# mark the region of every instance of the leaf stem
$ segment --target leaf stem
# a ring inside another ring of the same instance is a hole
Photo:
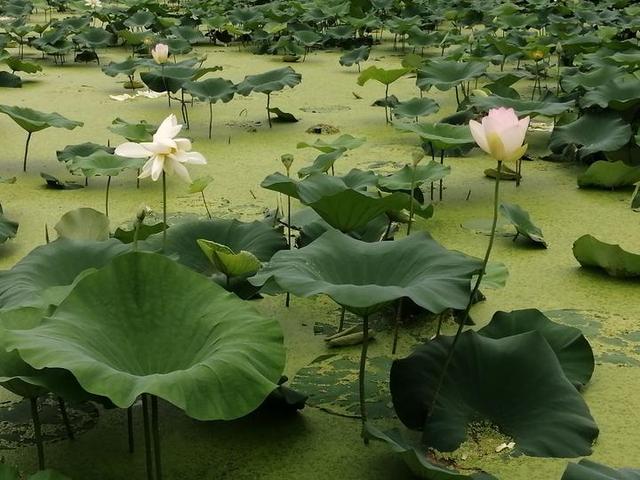
[[[363,332],[362,345],[359,369],[359,398],[362,427],[362,436],[365,444],[369,443],[368,437],[366,436],[365,427],[367,419],[366,398],[365,386],[366,374],[366,365],[369,335],[368,328],[368,314],[363,315]]]
[[[167,228],[167,203],[166,199],[167,199],[166,177],[166,173],[163,169],[162,176],[163,210],[163,235],[162,248],[162,252],[164,252],[166,248]]]
[[[26,172],[27,168],[27,165],[28,151],[31,138],[33,132],[28,132],[25,148],[23,162],[23,172]]]
[[[109,200],[110,186],[112,177],[113,176],[109,175],[107,180],[105,198],[105,214],[108,218],[109,214]]]
[[[31,414],[34,430],[34,439],[37,447],[38,465],[39,470],[44,470],[45,466],[44,450],[41,426],[38,410],[38,397],[30,397]]]
[[[162,480],[162,463],[161,456],[160,433],[159,423],[158,406],[158,399],[154,394],[151,398],[151,413],[152,431],[154,451],[156,475],[156,480]]]

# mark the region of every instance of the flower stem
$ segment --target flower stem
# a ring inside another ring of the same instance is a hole
[[[459,319],[459,324],[454,338],[448,352],[441,372],[438,381],[428,412],[428,418],[432,414],[441,389],[454,353],[455,347],[462,333],[462,331],[469,317],[470,310],[473,304],[486,270],[493,246],[497,226],[499,203],[499,187],[502,168],[502,161],[498,161],[497,168],[494,191],[493,216],[492,225],[490,234],[489,243],[483,260],[482,267],[470,295],[469,300],[463,314]]]
[[[167,194],[166,181],[166,174],[163,170],[162,174],[162,178],[163,208],[163,236],[162,249],[163,253],[166,249],[167,227],[167,203],[166,199],[167,197],[166,192]]]

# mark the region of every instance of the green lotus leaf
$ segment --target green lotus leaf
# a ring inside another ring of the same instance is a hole
[[[637,211],[640,207],[640,185],[635,187],[636,188],[632,196],[631,203],[630,205],[632,209]]]
[[[152,90],[156,92],[165,92],[168,90],[173,93],[179,91],[186,83],[195,79],[199,72],[196,68],[172,65],[168,65],[161,69],[155,69],[151,71],[139,73],[141,80]]]
[[[66,162],[70,171],[74,172],[81,172],[85,177],[98,176],[116,176],[126,170],[136,170],[142,167],[146,159],[131,158],[118,156],[101,149],[99,149],[88,156],[74,157],[70,159]]]
[[[112,125],[108,127],[110,131],[124,137],[129,141],[138,143],[143,142],[148,142],[152,140],[153,133],[157,130],[157,126],[143,121],[136,123],[130,123],[120,118],[113,119]]]
[[[282,193],[293,198],[299,199],[298,188],[298,182],[290,177],[277,172],[266,177],[260,184],[263,188],[281,193]]]
[[[344,53],[339,59],[340,65],[349,67],[354,65],[354,64],[358,65],[362,62],[368,60],[371,50],[372,49],[368,46],[365,45]]]
[[[561,479],[562,480],[640,480],[640,469],[627,469],[629,468],[616,469],[597,463],[587,459],[583,459],[577,463],[569,463]]]
[[[101,28],[93,27],[87,27],[73,37],[74,41],[78,43],[86,46],[92,49],[109,47],[114,41],[114,35],[111,33]]]
[[[359,147],[366,142],[366,138],[362,137],[360,139],[348,134],[344,134],[331,141],[326,141],[322,139],[318,139],[312,144],[305,142],[300,142],[297,144],[297,148],[314,148],[326,154],[342,149],[347,150],[351,150]]]
[[[146,239],[151,235],[163,232],[165,224],[161,221],[153,224],[142,223],[139,228],[137,238],[140,242]],[[125,244],[133,243],[136,232],[136,228],[132,225],[127,226],[118,227],[113,234],[113,238],[117,239],[121,242]]]
[[[188,192],[191,194],[198,193],[202,193],[211,183],[213,181],[213,177],[207,175],[202,177],[196,178],[189,186]]]
[[[297,41],[301,43],[307,47],[311,47],[318,43],[322,38],[322,36],[312,30],[299,30],[291,34]]]
[[[578,176],[577,182],[579,187],[583,188],[596,187],[594,188],[612,189],[631,186],[640,181],[640,166],[628,166],[622,161],[613,162],[603,161],[596,161],[588,167],[586,171]]]
[[[300,232],[297,244],[300,247],[306,246],[314,241],[327,231],[333,228],[325,221],[310,207],[305,207],[293,213],[291,217],[291,225]],[[376,242],[381,241],[388,236],[389,217],[384,214],[375,218],[362,227],[347,233],[352,237],[365,242]]]
[[[398,131],[416,133],[425,142],[433,144],[434,148],[439,149],[446,149],[454,147],[474,144],[474,140],[467,125],[456,125],[441,123],[431,123],[427,124],[419,123],[396,123],[394,125]]]
[[[267,108],[268,112],[273,114],[277,117],[273,120],[283,123],[295,123],[300,120],[293,114],[289,112],[286,112],[277,107]]]
[[[481,282],[480,287],[486,289],[494,289],[492,290],[500,289],[505,287],[509,276],[509,271],[505,263],[489,261]],[[472,286],[474,285],[479,275],[474,275],[471,282]]]
[[[209,240],[199,239],[197,242],[203,252],[216,268],[218,270],[223,273],[228,277],[245,276],[253,275],[261,268],[262,264],[252,253],[245,251],[235,252],[227,246]]]
[[[133,252],[115,258],[103,268],[83,278],[53,314],[33,329],[7,331],[7,348],[17,349],[23,359],[36,368],[62,368],[70,371],[88,392],[104,396],[121,408],[130,407],[143,392],[155,395],[184,410],[187,415],[199,420],[228,420],[241,417],[256,409],[276,387],[284,366],[285,356],[282,333],[278,321],[261,317],[252,307],[200,275],[161,255],[142,252]]]
[[[186,40],[182,38],[171,38],[163,40],[163,41],[168,47],[171,54],[176,55],[183,55],[188,53],[193,50],[191,43]]]
[[[125,26],[132,27],[145,28],[150,26],[156,18],[155,14],[147,10],[140,10],[129,16],[124,22]]]
[[[562,75],[561,82],[562,88],[567,92],[571,92],[576,89],[581,88],[585,90],[590,90],[608,82],[613,78],[615,78],[623,72],[621,68],[613,66],[607,66],[587,72],[581,72],[577,69],[573,72],[566,72]]]
[[[484,62],[478,62],[474,61],[462,62],[438,59],[439,60],[432,60],[418,70],[416,84],[421,90],[428,90],[431,86],[435,86],[438,90],[445,91],[450,89],[463,82],[478,78],[485,74],[489,64]]]
[[[0,87],[7,88],[22,88],[22,81],[20,77],[4,71],[0,71]]]
[[[38,64],[22,60],[18,57],[12,56],[4,60],[4,64],[5,62],[13,72],[19,71],[31,74],[43,71],[42,70],[42,66]]]
[[[601,241],[592,236],[587,234],[576,240],[573,245],[573,254],[577,261],[584,267],[595,268],[604,270],[607,274],[613,277],[628,278],[640,277],[640,254],[636,254],[628,252],[616,244],[609,244]]]
[[[301,82],[302,76],[290,67],[276,69],[257,75],[247,75],[244,80],[237,85],[236,89],[239,94],[246,96],[254,92],[269,94],[273,92],[282,90],[286,87],[294,87]]]
[[[49,469],[43,470],[36,473],[27,478],[29,480],[71,480],[70,478],[54,470]]]
[[[617,111],[625,111],[640,105],[640,80],[632,75],[625,77],[615,77],[607,82],[599,85],[594,88],[587,91],[580,101],[581,107],[586,108],[597,106],[603,108],[610,108]]]
[[[189,82],[185,83],[184,87],[191,95],[195,96],[204,101],[215,103],[219,101],[226,103],[232,100],[235,94],[235,88],[233,82],[220,78],[212,78],[196,82]]]
[[[59,238],[64,238],[74,240],[101,241],[108,239],[110,234],[108,217],[103,213],[91,208],[79,208],[65,213],[54,227],[57,233]]]
[[[533,117],[541,115],[552,117],[562,114],[573,108],[575,102],[571,101],[563,102],[546,99],[544,100],[534,101],[503,97],[496,95],[484,96],[473,96],[471,101],[473,105],[479,108],[483,111],[487,111],[494,108],[504,107],[505,108],[513,108],[516,112],[518,116],[529,116]]]
[[[500,214],[506,219],[516,228],[517,234],[522,236],[527,239],[546,248],[547,247],[547,243],[542,234],[542,230],[533,223],[529,215],[529,213],[516,204],[502,203],[500,206]]]
[[[279,250],[287,248],[286,238],[279,232],[262,222],[244,223],[236,220],[208,219],[206,220],[187,220],[172,226],[167,231],[167,240],[164,252],[167,256],[176,257],[178,262],[206,276],[211,277],[218,283],[228,288],[244,298],[251,298],[257,293],[257,289],[248,283],[243,277],[235,279],[229,283],[226,275],[215,267],[202,250],[198,244],[198,240],[208,240],[227,247],[233,252],[248,252],[262,262],[266,262]],[[141,246],[147,249],[160,251],[163,244],[162,233],[149,236]]]
[[[423,447],[418,439],[408,439],[397,429],[383,432],[369,423],[365,425],[366,432],[370,438],[382,441],[388,444],[395,453],[399,454],[405,463],[416,477],[427,480],[497,480],[496,477],[484,472],[462,473],[454,469],[447,465],[437,463],[431,458],[426,455],[426,448]]]
[[[81,157],[86,157],[100,150],[102,151],[111,153],[114,150],[106,146],[97,144],[92,142],[86,142],[81,144],[68,145],[62,150],[56,151],[56,154],[58,161],[66,163],[74,158]]]
[[[433,114],[438,112],[440,107],[437,102],[432,99],[424,97],[419,98],[417,97],[404,102],[399,103],[393,107],[393,112],[396,117],[416,118]]]
[[[411,70],[406,68],[396,69],[385,69],[374,66],[371,66],[361,72],[357,80],[358,85],[362,86],[370,80],[374,80],[388,86],[408,73]]]
[[[343,148],[338,148],[327,153],[323,153],[316,157],[311,166],[304,167],[297,172],[298,176],[301,178],[314,174],[320,173],[325,173],[332,168],[336,160],[344,154],[346,150]]]
[[[410,191],[412,184],[416,187],[424,184],[439,181],[451,173],[451,166],[446,166],[434,161],[428,163],[423,165],[418,165],[415,169],[415,174],[412,166],[406,165],[401,169],[387,176],[381,177],[378,182],[379,187],[385,190],[395,190]]]
[[[134,74],[140,65],[141,63],[137,58],[130,57],[125,60],[121,62],[111,62],[108,64],[101,67],[103,72],[107,75],[112,77],[116,77],[118,75],[123,75],[130,76]]]
[[[10,309],[24,306],[45,307],[49,305],[46,301],[46,291],[53,287],[63,287],[72,285],[77,276],[88,269],[99,268],[105,264],[112,258],[129,250],[129,246],[123,244],[115,239],[102,242],[59,239],[48,244],[37,247],[24,257],[9,270],[0,271],[0,309]]]
[[[287,250],[276,253],[268,264],[249,280],[252,284],[260,286],[274,281],[280,288],[297,296],[308,297],[320,294],[328,295],[337,303],[356,314],[368,314],[374,312],[393,300],[406,297],[431,312],[439,313],[448,308],[460,309],[465,307],[469,297],[471,276],[480,269],[480,261],[457,252],[446,250],[424,231],[393,242],[365,243],[334,230],[330,230],[306,247],[296,250]],[[412,258],[411,262],[405,262],[405,258]],[[404,268],[396,268],[401,263]]]
[[[33,133],[50,127],[63,128],[70,130],[83,125],[83,122],[75,121],[69,119],[57,113],[46,113],[34,110],[29,108],[16,106],[0,105],[0,113],[4,113],[14,120],[18,125],[29,133]]]
[[[57,190],[71,190],[84,188],[84,185],[80,184],[76,182],[68,181],[70,182],[63,181],[47,173],[41,172],[40,174],[41,178],[45,180],[46,184],[46,188]]]
[[[574,386],[579,389],[586,385],[591,379],[595,367],[595,363],[592,348],[580,329],[556,323],[552,321],[545,315],[537,309],[526,309],[507,312],[498,311],[494,314],[489,324],[478,331],[478,334],[491,338],[497,339],[516,335],[530,331],[537,331],[545,338],[556,355],[565,375]]]
[[[6,217],[3,210],[2,206],[0,204],[0,244],[5,242],[11,238],[15,238],[19,227],[19,223],[11,220]]]
[[[632,134],[631,126],[620,118],[615,112],[606,111],[597,113],[593,112],[588,112],[572,123],[554,127],[549,143],[549,147],[554,153],[559,153],[568,145],[574,145],[578,148],[577,153],[579,160],[599,152],[608,152],[615,151],[626,145]]]
[[[516,445],[514,452],[532,456],[553,457],[576,457],[590,454],[592,444],[598,435],[598,429],[582,397],[565,375],[554,352],[547,341],[540,333],[533,331],[497,339],[485,337],[473,331],[466,331],[460,337],[431,415],[427,415],[453,337],[441,336],[417,348],[406,358],[394,361],[391,368],[390,385],[394,407],[401,421],[409,428],[423,431],[423,438],[427,445],[440,451],[453,451],[465,440],[470,423],[485,421],[495,425],[501,433],[512,438]]]
[[[189,26],[175,26],[171,28],[171,32],[176,36],[181,38],[187,41],[192,44],[200,43],[206,41],[206,37],[197,29]]]

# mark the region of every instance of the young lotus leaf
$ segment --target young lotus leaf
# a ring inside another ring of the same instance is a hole
[[[343,148],[339,148],[326,153],[322,153],[314,160],[312,166],[304,167],[297,172],[298,176],[301,178],[308,176],[315,173],[324,173],[333,168],[335,161],[343,155],[347,151]]]
[[[436,149],[445,150],[457,146],[471,145],[475,142],[467,125],[456,125],[441,123],[432,123],[428,124],[414,123],[399,123],[395,122],[395,127],[402,132],[410,132],[419,135],[422,140],[427,143],[431,143]]]
[[[626,145],[632,134],[631,126],[620,118],[615,112],[606,111],[597,113],[593,112],[588,112],[572,123],[554,127],[549,143],[549,147],[554,153],[559,153],[568,145],[574,145],[578,147],[577,154],[579,159],[583,159],[588,156],[600,152],[609,152],[617,150]]]
[[[225,245],[220,244],[209,240],[199,239],[197,242],[202,251],[217,269],[228,277],[247,276],[255,274],[261,268],[262,264],[252,253],[243,250],[237,253]]]
[[[547,243],[543,237],[542,230],[533,223],[529,215],[529,213],[516,204],[502,203],[500,206],[500,213],[505,218],[516,228],[517,234],[535,243],[547,248]]]
[[[360,70],[360,63],[369,59],[369,57],[371,50],[369,46],[364,45],[353,50],[347,52],[342,55],[339,60],[340,65],[349,67],[355,64]]]
[[[416,85],[422,90],[428,90],[431,86],[435,86],[438,90],[445,91],[453,88],[463,82],[469,81],[484,75],[489,65],[488,63],[471,61],[467,62],[460,62],[449,60],[439,60],[433,60],[420,68],[417,72],[417,76]]]
[[[60,239],[48,244],[37,247],[28,254],[9,270],[0,271],[0,309],[9,309],[24,306],[44,307],[48,306],[46,299],[46,291],[53,287],[63,287],[72,285],[77,276],[88,269],[98,268],[104,265],[112,258],[129,250],[129,247],[114,239],[101,242]]]
[[[137,239],[140,241],[147,239],[151,235],[163,232],[165,225],[162,221],[152,224],[142,223],[139,227],[137,233]],[[136,228],[133,226],[124,226],[116,228],[113,237],[114,238],[125,244],[129,244],[133,242],[136,237]]]
[[[621,161],[614,162],[604,161],[596,161],[588,167],[586,171],[578,176],[577,180],[579,188],[587,188],[591,187],[607,189],[623,188],[631,186],[640,181],[640,167],[636,166],[630,166]]]
[[[436,463],[432,457],[427,456],[426,449],[417,438],[408,439],[397,429],[383,432],[369,423],[365,426],[366,432],[371,438],[382,441],[388,444],[395,453],[399,454],[405,463],[416,477],[428,480],[497,480],[496,477],[484,472],[464,473],[454,469],[448,465],[440,464]]]
[[[431,161],[424,165],[418,165],[415,169],[415,174],[412,166],[406,165],[401,169],[387,176],[380,177],[378,184],[381,189],[393,191],[397,190],[406,191],[410,191],[412,186],[417,187],[426,183],[435,182],[442,179],[451,173],[451,166],[446,166],[434,161]]]
[[[490,323],[478,331],[479,334],[489,338],[499,339],[531,331],[537,331],[545,338],[556,355],[565,375],[574,386],[579,389],[586,385],[591,379],[595,366],[592,348],[580,329],[573,327],[555,323],[537,309],[525,309],[508,312],[497,311],[493,316]]]
[[[3,210],[2,206],[0,204],[0,244],[5,242],[11,238],[15,238],[19,227],[19,223],[11,220],[6,217]]]
[[[298,250],[289,250],[277,252],[266,266],[250,279],[251,283],[259,286],[273,282],[283,290],[298,296],[308,297],[324,293],[353,313],[360,315],[367,315],[378,310],[389,302],[406,297],[431,312],[439,313],[448,308],[461,309],[465,307],[469,297],[471,276],[480,269],[480,261],[461,253],[445,249],[425,232],[418,233],[394,242],[366,243],[352,238],[338,231],[330,230],[309,245]],[[410,263],[404,262],[404,258],[412,258]],[[396,268],[401,263],[404,268]]]
[[[501,433],[512,438],[516,445],[515,452],[544,457],[576,457],[590,454],[592,444],[598,435],[598,429],[582,397],[565,375],[552,348],[540,333],[533,331],[497,339],[485,337],[473,331],[466,331],[460,337],[432,412],[428,413],[453,337],[441,336],[417,348],[407,358],[394,361],[391,368],[390,385],[394,406],[401,421],[409,428],[423,431],[423,439],[427,445],[440,451],[453,451],[466,440],[468,427],[471,423],[486,421],[496,426]]]
[[[407,74],[411,70],[406,68],[396,69],[385,69],[374,66],[371,66],[362,71],[357,80],[358,85],[362,86],[370,80],[374,80],[379,82],[386,86],[388,86]]]
[[[569,463],[561,479],[562,480],[640,480],[640,469],[630,469],[626,468],[616,469],[597,463],[587,459],[583,459],[576,463]]]
[[[519,117],[527,116],[534,117],[540,115],[552,117],[562,114],[573,108],[575,101],[571,101],[563,102],[547,99],[536,101],[504,97],[496,95],[484,96],[476,96],[472,96],[471,103],[483,111],[487,111],[494,108],[513,108]]]
[[[64,238],[74,240],[101,241],[108,239],[110,234],[109,225],[109,219],[102,213],[90,208],[79,208],[65,213],[54,227],[57,233],[59,238]]]
[[[84,277],[50,317],[34,329],[7,331],[7,348],[18,350],[22,358],[36,368],[59,368],[69,370],[87,392],[105,396],[122,409],[131,406],[141,394],[148,393],[168,401],[198,420],[228,420],[241,417],[256,409],[276,387],[284,366],[285,355],[281,328],[277,321],[262,317],[251,307],[204,277],[161,255],[142,252],[132,252],[116,258],[103,268]]]
[[[214,180],[212,176],[208,175],[202,177],[196,178],[189,186],[188,192],[191,194],[198,193],[202,193],[211,183]]]
[[[587,234],[575,241],[573,245],[573,254],[577,261],[584,267],[602,269],[609,275],[613,277],[628,278],[633,278],[640,277],[640,254],[629,253],[616,244],[609,244],[601,241],[592,236]]]
[[[437,102],[429,98],[424,97],[420,98],[413,98],[407,101],[399,103],[393,107],[393,112],[396,117],[411,118],[416,118],[433,114],[438,112],[440,107]]]
[[[297,144],[297,148],[314,148],[325,154],[331,153],[337,150],[343,149],[346,150],[351,150],[359,147],[366,142],[366,138],[362,137],[360,139],[348,134],[344,134],[329,142],[322,139],[318,139],[312,144],[305,142],[300,142]]]
[[[24,107],[0,105],[0,113],[6,114],[28,133],[25,148],[23,163],[23,170],[26,171],[29,144],[32,134],[36,132],[50,127],[63,128],[71,130],[85,123],[68,119],[57,113],[45,113]]]
[[[111,132],[122,136],[129,141],[137,143],[148,142],[152,140],[153,133],[157,130],[158,126],[143,121],[136,123],[130,123],[120,118],[113,119],[112,125],[108,127]]]

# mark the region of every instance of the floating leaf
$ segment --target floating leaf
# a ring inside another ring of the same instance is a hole
[[[591,187],[611,189],[629,187],[640,181],[640,166],[630,166],[621,161],[614,162],[604,161],[596,161],[588,167],[586,171],[578,176],[577,180],[579,188],[587,188]]]
[[[295,117],[292,113],[286,112],[276,107],[268,108],[268,112],[276,115],[275,121],[286,123],[295,123],[299,121],[299,119]]]
[[[631,278],[640,277],[640,254],[629,253],[616,244],[610,244],[602,242],[591,235],[586,234],[575,241],[573,245],[573,254],[577,261],[584,267],[590,267],[602,269],[610,276],[624,278]]]
[[[554,352],[541,334],[534,331],[497,339],[487,338],[473,331],[466,331],[460,336],[445,378],[431,414],[426,413],[433,401],[433,395],[453,338],[441,336],[417,348],[407,358],[394,361],[391,370],[390,386],[395,409],[402,422],[409,428],[423,431],[423,438],[428,445],[440,451],[453,451],[466,440],[468,426],[475,422],[486,421],[497,427],[501,433],[514,439],[517,451],[531,456],[570,457],[590,455],[592,443],[598,435],[598,429],[583,399],[565,375]]]
[[[357,138],[345,133],[332,141],[326,141],[322,139],[318,139],[312,144],[305,142],[300,142],[297,144],[297,148],[314,148],[324,153],[328,154],[340,149],[347,150],[351,150],[359,147],[366,142],[366,138]]]
[[[45,180],[47,188],[58,190],[72,190],[77,189],[84,188],[84,186],[78,183],[74,182],[64,182],[53,176],[41,171],[40,176]]]
[[[516,204],[502,203],[500,206],[500,214],[504,217],[516,228],[517,234],[522,236],[537,244],[547,248],[547,243],[543,237],[542,230],[533,223],[528,213]]]

